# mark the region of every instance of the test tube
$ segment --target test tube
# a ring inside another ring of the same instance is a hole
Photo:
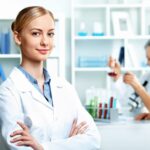
[[[104,108],[104,117],[102,118],[107,119],[108,106],[107,103],[105,103]]]
[[[102,118],[102,103],[100,103],[99,106],[99,110],[98,113],[99,111],[98,117],[101,118]]]

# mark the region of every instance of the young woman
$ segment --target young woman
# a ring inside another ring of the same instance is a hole
[[[54,38],[55,26],[53,14],[49,11],[42,7],[36,6],[28,7],[21,10],[12,25],[12,30],[16,44],[20,46],[22,57],[21,64],[13,69],[10,75],[4,83],[0,87],[0,125],[1,135],[3,138],[5,149],[17,150],[22,149],[29,150],[27,149],[42,150],[98,150],[100,147],[100,139],[98,131],[92,118],[91,117],[82,106],[74,88],[66,81],[58,78],[51,78],[46,69],[43,68],[43,63],[47,58],[53,49],[54,44],[53,42]]]
[[[112,67],[112,69],[115,74],[112,78],[116,81],[115,86],[117,90],[118,88],[120,92],[118,92],[119,95],[119,93],[122,95],[120,96],[122,99],[125,98],[127,102],[128,99],[129,101],[129,98],[130,97],[131,102],[132,101],[133,106],[135,110],[136,111],[136,109],[139,109],[140,111],[137,111],[138,114],[138,112],[142,111],[143,105],[139,105],[139,108],[138,105],[139,103],[143,102],[145,107],[147,108],[146,111],[150,111],[150,72],[145,73],[141,78],[140,80],[138,79],[134,73],[128,71],[123,75],[121,75],[121,69],[120,65],[116,60],[111,57],[110,56],[109,62],[108,64],[111,69]],[[150,65],[150,41],[149,39],[145,45],[146,54],[147,60],[147,65]],[[146,113],[142,114],[144,115],[140,114],[140,115],[135,118],[137,119],[148,118],[148,114]],[[131,97],[130,96],[128,94],[129,90],[132,91],[132,90],[137,93],[133,98]],[[123,82],[129,85],[132,89],[128,89],[127,91],[127,88],[123,83]],[[137,97],[136,101],[135,98],[135,97]],[[127,94],[129,96],[127,98]],[[145,111],[144,109],[143,111]],[[120,78],[121,77],[123,78]],[[121,79],[123,80],[120,80]]]

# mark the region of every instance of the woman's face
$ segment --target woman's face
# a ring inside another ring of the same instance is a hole
[[[147,64],[150,65],[150,47],[149,45],[146,49],[146,54],[147,60]]]
[[[54,32],[54,22],[50,15],[48,14],[47,14],[33,20],[24,28],[20,34],[18,34],[17,38],[19,41],[20,46],[22,54],[22,60],[24,61],[39,62],[46,60],[47,56],[48,57],[52,50],[54,46],[54,38],[53,40]]]

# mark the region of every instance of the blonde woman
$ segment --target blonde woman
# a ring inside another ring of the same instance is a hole
[[[74,88],[66,81],[58,78],[51,78],[47,71],[43,66],[43,63],[52,51],[54,46],[55,25],[54,21],[54,17],[52,13],[44,8],[39,6],[34,6],[28,7],[20,11],[12,25],[12,29],[15,41],[21,50],[22,59],[21,64],[13,69],[10,75],[5,82],[1,85],[0,90],[0,130],[4,141],[5,149],[17,150],[21,149],[28,150],[32,149],[35,150],[98,150],[100,147],[100,139],[98,131],[92,118],[91,117],[82,106]]]

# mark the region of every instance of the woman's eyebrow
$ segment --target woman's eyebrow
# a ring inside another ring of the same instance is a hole
[[[32,28],[30,31],[34,30],[43,31],[42,29],[38,28]],[[56,29],[53,28],[51,29],[47,30],[49,31],[54,31]]]
[[[53,28],[51,29],[48,30],[50,31],[54,31],[56,29]]]

